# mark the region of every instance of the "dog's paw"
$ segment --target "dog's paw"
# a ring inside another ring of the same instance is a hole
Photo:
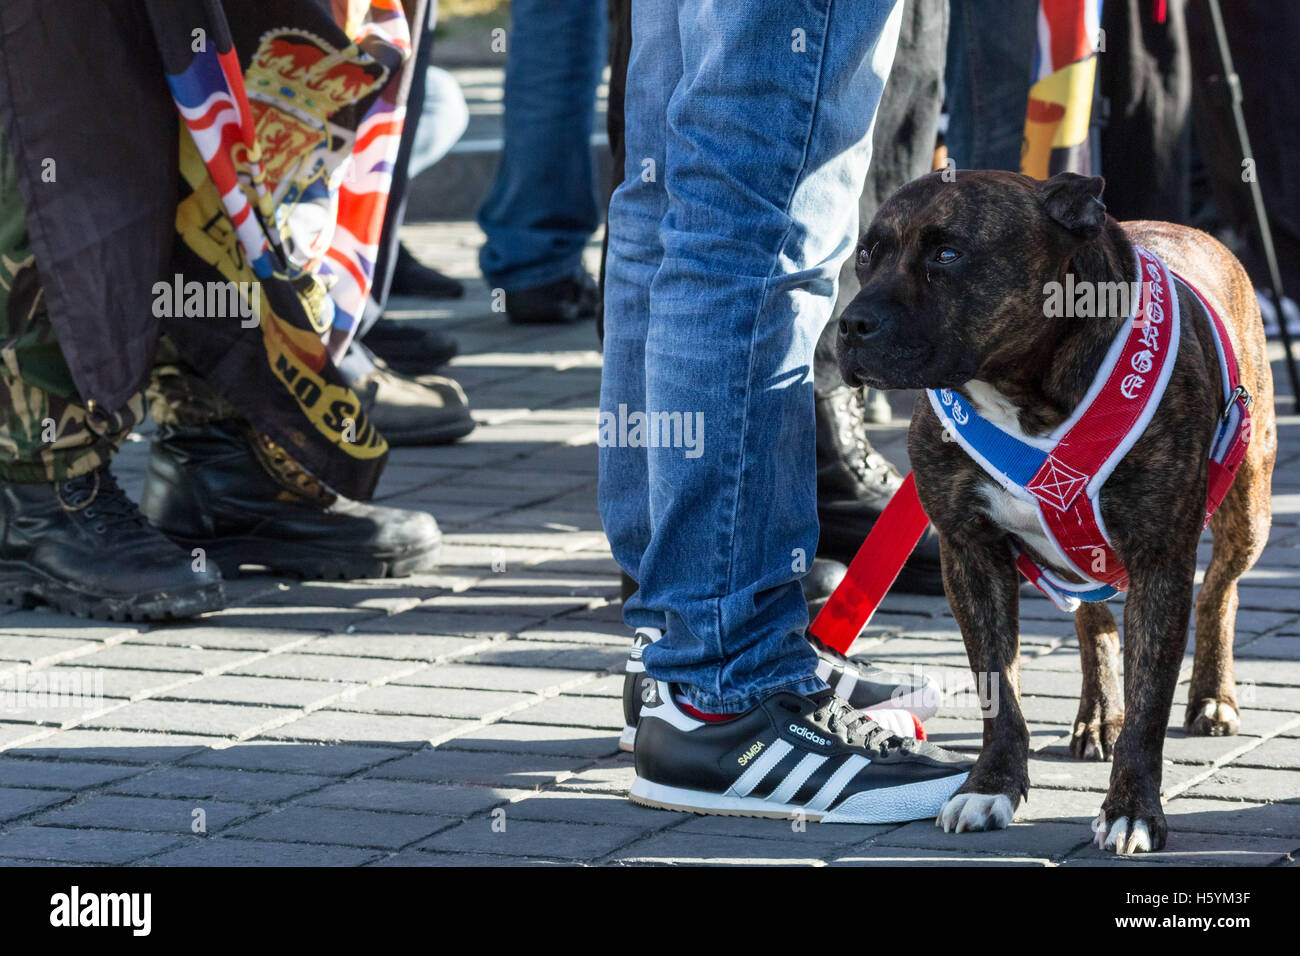
[[[1206,698],[1188,705],[1185,723],[1185,727],[1188,733],[1195,736],[1233,736],[1239,733],[1240,724],[1238,711],[1234,705],[1225,701]]]
[[[981,831],[1006,828],[1012,821],[1015,811],[1014,803],[1005,794],[958,793],[945,803],[936,819],[936,826],[942,826],[945,832]]]
[[[1112,756],[1114,745],[1122,728],[1122,718],[1100,722],[1076,722],[1073,729],[1069,749],[1072,756],[1079,759],[1093,761],[1109,761]]]
[[[1124,815],[1108,817],[1103,809],[1092,823],[1093,843],[1098,849],[1109,850],[1121,855],[1152,852],[1163,848],[1167,832],[1163,814],[1155,815],[1136,813],[1132,816]]]

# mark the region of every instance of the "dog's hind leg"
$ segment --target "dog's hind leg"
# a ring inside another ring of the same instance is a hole
[[[1232,736],[1239,732],[1239,715],[1233,667],[1233,649],[1239,578],[1254,565],[1265,547],[1270,523],[1269,480],[1271,461],[1261,462],[1248,455],[1239,468],[1237,478],[1211,523],[1213,539],[1212,556],[1196,603],[1195,652],[1185,722],[1189,734],[1207,736]]]
[[[1118,628],[1114,617],[1106,603],[1084,603],[1075,614],[1075,627],[1079,642],[1082,673],[1082,686],[1079,707],[1072,731],[1070,750],[1072,755],[1080,759],[1106,761],[1111,759],[1115,742],[1121,730],[1124,718],[1123,693],[1119,672],[1120,644]]]

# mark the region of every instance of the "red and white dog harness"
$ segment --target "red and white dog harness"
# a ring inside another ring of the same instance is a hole
[[[1197,297],[1211,320],[1224,390],[1224,403],[1211,449],[1205,519],[1206,525],[1227,493],[1250,440],[1250,396],[1242,386],[1229,335],[1215,309],[1187,280],[1173,274],[1157,256],[1135,244],[1140,293],[1125,326],[1110,348],[1090,388],[1072,415],[1049,435],[1041,437],[1014,435],[977,414],[961,397],[949,391],[928,391],[932,406],[949,433],[982,468],[1009,493],[1036,506],[1043,531],[1065,566],[1084,579],[1084,584],[1071,583],[1031,560],[1017,539],[1010,540],[1021,572],[1062,610],[1073,612],[1081,601],[1103,601],[1128,588],[1128,573],[1114,552],[1100,512],[1099,493],[1116,466],[1140,438],[1158,408],[1176,359],[1180,332],[1179,306],[1173,283],[1177,279]]]

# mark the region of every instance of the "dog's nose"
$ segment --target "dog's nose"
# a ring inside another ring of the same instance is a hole
[[[860,340],[868,338],[878,330],[880,323],[863,312],[845,312],[839,320],[839,337],[844,340]]]

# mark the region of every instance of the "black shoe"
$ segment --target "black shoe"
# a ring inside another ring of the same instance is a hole
[[[458,353],[458,341],[449,334],[438,329],[422,328],[410,323],[380,318],[364,336],[364,343],[394,371],[405,374],[417,375],[431,372],[451,361]]]
[[[933,677],[881,668],[864,659],[846,657],[808,634],[807,639],[819,658],[816,674],[856,709],[870,712],[881,719],[890,719],[893,731],[912,736],[920,736],[920,729],[916,724],[929,719],[937,713],[942,697],[940,686]],[[633,645],[626,663],[623,696],[624,727],[619,740],[619,749],[630,752],[634,749],[639,718],[648,698],[654,698],[656,681],[645,672],[642,660],[643,649],[663,635],[655,628],[638,628],[635,634]],[[894,722],[892,711],[906,711],[915,721]]]
[[[333,495],[295,466],[273,445],[258,446],[268,462],[264,466],[252,442],[236,422],[222,422],[202,428],[160,428],[152,449],[141,509],[152,524],[183,548],[202,547],[228,576],[247,564],[308,578],[329,579],[400,577],[436,567],[442,536],[431,514],[376,506]]]
[[[151,528],[135,504],[126,496],[107,467],[60,483],[0,484],[0,602],[22,606],[45,602],[62,613],[105,620],[153,620],[188,617],[226,606],[221,576],[214,561],[210,566],[204,556],[193,556]]]
[[[936,817],[944,804],[966,780],[973,761],[922,741],[899,737],[857,712],[849,703],[828,690],[812,696],[776,691],[744,714],[719,722],[696,720],[674,701],[671,687],[660,681],[641,715],[635,747],[635,775],[629,798],[640,805],[705,814],[792,818],[825,823],[896,823]]]
[[[849,564],[903,479],[895,467],[872,448],[866,437],[866,411],[862,390],[844,386],[837,387],[827,395],[816,399],[816,441],[818,510],[820,529],[819,554]],[[899,574],[894,587],[905,593],[943,595],[937,534],[929,527]]]
[[[448,444],[468,435],[477,426],[469,410],[464,390],[453,379],[435,375],[424,375],[417,380],[393,371],[383,360],[372,356],[376,368],[355,383],[354,387],[372,424],[393,447],[403,447]]]
[[[461,298],[464,294],[464,285],[459,281],[421,263],[403,244],[399,243],[390,289],[390,293],[400,295],[420,296],[428,298],[443,299]]]
[[[582,269],[575,276],[545,285],[504,294],[508,321],[518,324],[566,324],[595,319],[599,303],[599,289],[595,280]]]

